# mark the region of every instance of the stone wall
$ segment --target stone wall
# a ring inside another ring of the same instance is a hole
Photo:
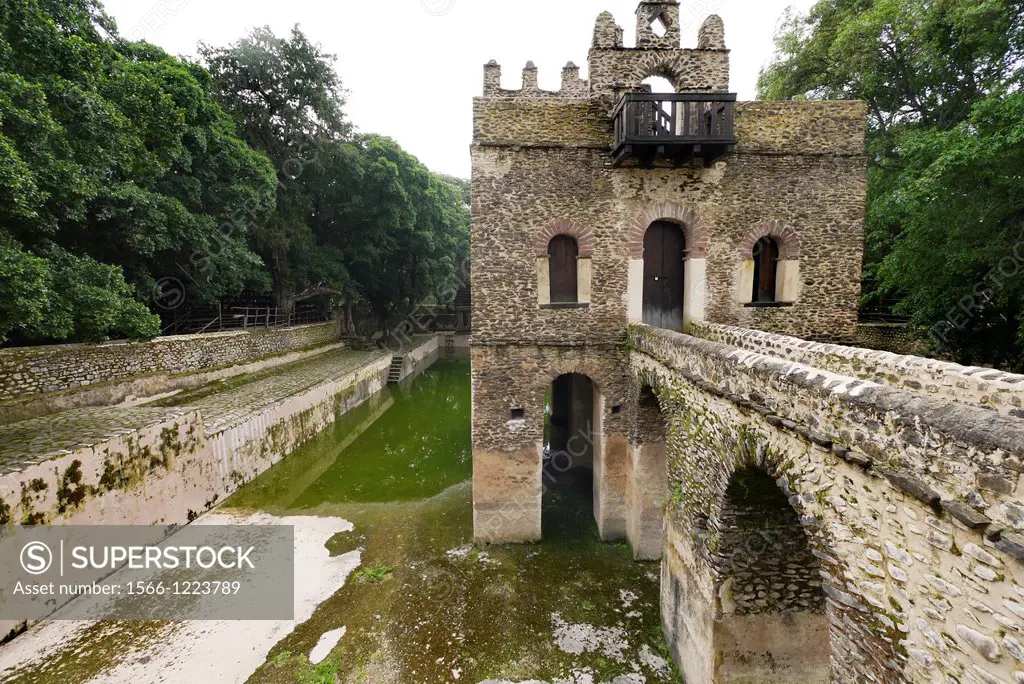
[[[877,323],[859,323],[855,331],[854,344],[859,347],[889,352],[897,354],[923,356],[929,352],[929,345],[927,337],[905,324]]]
[[[683,224],[688,243],[687,320],[708,320],[822,339],[852,339],[856,328],[863,242],[866,160],[862,153],[867,106],[858,102],[740,104],[736,117],[737,150],[712,168],[612,168],[608,157],[613,135],[610,116],[597,100],[505,94],[474,100],[472,279],[474,339],[482,343],[606,343],[621,341],[626,324],[639,319],[636,301],[642,293],[642,236],[652,221],[665,219]],[[535,268],[537,239],[555,225],[575,225],[593,235],[592,284],[588,306],[570,310],[541,310],[538,289],[543,286]],[[794,260],[792,298],[787,307],[748,307],[749,292],[741,292],[751,234],[777,236]]]
[[[531,541],[540,539],[543,487],[542,460],[545,412],[545,394],[557,377],[571,373],[588,376],[596,387],[594,437],[598,443],[594,445],[595,493],[614,490],[614,495],[599,497],[607,506],[596,513],[603,536],[619,538],[625,535],[626,519],[624,466],[626,445],[625,415],[621,412],[627,396],[626,358],[620,348],[582,347],[474,346],[472,352],[474,486],[474,527],[476,537],[483,541]],[[613,470],[602,469],[605,458],[619,465]]]
[[[333,343],[339,339],[339,329],[336,322],[284,329],[255,330],[184,336],[163,337],[144,343],[116,342],[94,345],[66,345],[0,349],[0,401],[32,395],[77,389],[153,373],[182,374],[254,361],[262,358]]]
[[[737,471],[752,467],[774,479],[799,517],[812,552],[820,564],[830,633],[803,630],[785,605],[769,617],[798,626],[783,633],[789,642],[802,644],[799,653],[771,640],[771,623],[747,623],[747,641],[778,657],[762,661],[759,681],[815,681],[816,649],[825,648],[833,681],[931,682],[936,681],[1018,682],[1024,678],[1024,566],[1024,506],[1020,504],[1024,422],[977,407],[963,405],[675,333],[634,327],[631,369],[638,382],[652,387],[667,416],[671,500],[667,514],[663,575],[663,619],[666,633],[688,681],[740,681],[751,672],[738,672],[728,664],[751,659],[737,650],[735,594],[724,585],[722,524],[730,514],[727,493]]]
[[[139,525],[183,525],[192,521],[326,428],[338,418],[378,393],[386,383],[393,356],[385,351],[344,376],[308,387],[296,394],[265,402],[257,411],[240,411],[234,419],[211,424],[195,408],[122,408],[86,409],[56,416],[56,420],[82,423],[78,446],[38,454],[34,462],[0,463],[0,526],[14,524]],[[402,379],[414,376],[429,367],[442,353],[439,337],[417,338],[408,349]],[[25,625],[0,620],[0,640]],[[33,428],[46,430],[45,422],[31,420]]]
[[[899,355],[883,351],[815,342],[777,334],[716,324],[701,323],[693,325],[691,332],[694,336],[745,350],[815,367],[835,373],[876,383],[896,386],[945,400],[984,407],[1005,415],[1024,419],[1024,375],[1012,374],[988,368],[966,367],[953,363],[913,356]]]

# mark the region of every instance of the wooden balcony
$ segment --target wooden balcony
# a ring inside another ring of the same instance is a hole
[[[678,166],[694,159],[701,159],[705,166],[710,166],[731,152],[736,142],[734,134],[734,107],[737,95],[730,93],[683,93],[669,94],[647,93],[627,93],[613,112],[615,135],[613,162],[615,166],[653,166],[656,161],[667,161]]]

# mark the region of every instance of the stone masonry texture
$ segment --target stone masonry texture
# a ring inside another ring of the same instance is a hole
[[[736,148],[710,168],[654,163],[649,169],[612,166],[613,110],[623,93],[643,90],[647,76],[666,77],[679,92],[728,92],[729,51],[722,19],[710,16],[700,29],[697,49],[678,49],[679,4],[666,0],[640,3],[637,49],[624,47],[624,30],[608,12],[597,17],[586,82],[572,62],[564,68],[560,92],[540,91],[535,64],[526,66],[522,90],[502,90],[498,63],[485,65],[484,96],[474,100],[472,264],[474,531],[482,542],[532,541],[540,537],[545,392],[560,374],[581,373],[594,382],[594,513],[602,539],[627,539],[638,559],[661,556],[661,620],[670,648],[687,682],[916,682],[1024,684],[1024,438],[1022,376],[836,344],[857,340],[866,181],[864,102],[745,102],[735,105]],[[647,225],[663,218],[683,225],[688,270],[706,275],[683,295],[701,302],[687,318],[686,334],[640,326],[635,319],[636,275]],[[540,294],[544,241],[560,232],[584,241],[591,275],[589,303],[575,308],[544,308]],[[797,293],[788,307],[748,307],[740,287],[752,245],[766,235],[776,239]],[[657,37],[644,22],[659,16],[670,32]]]
[[[0,401],[37,394],[70,390],[152,373],[181,374],[246,362],[277,354],[334,343],[340,336],[336,322],[285,329],[256,330],[158,338],[144,343],[119,342],[95,345],[63,345],[48,347],[13,348],[0,350]]]

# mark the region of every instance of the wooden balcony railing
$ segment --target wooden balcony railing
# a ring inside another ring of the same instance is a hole
[[[678,93],[674,94],[626,93],[613,113],[615,136],[613,159],[617,167],[633,161],[643,165],[652,163],[658,159],[666,159],[679,165],[694,158],[702,158],[706,166],[712,164],[728,154],[736,143],[733,127],[736,95],[731,93]]]

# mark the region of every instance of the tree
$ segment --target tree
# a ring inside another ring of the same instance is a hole
[[[270,158],[277,173],[277,210],[265,227],[254,235],[253,244],[270,269],[278,306],[288,307],[291,293],[303,286],[303,265],[296,271],[293,266],[316,256],[311,252],[312,237],[309,231],[309,217],[314,209],[315,200],[310,190],[310,175],[335,144],[345,139],[351,129],[343,114],[345,94],[334,66],[335,56],[326,54],[295,26],[287,39],[277,38],[268,27],[261,27],[230,46],[219,48],[201,44],[200,53],[211,74],[213,94],[234,119],[243,138],[252,146]]]
[[[1010,0],[820,0],[806,16],[787,14],[776,39],[777,54],[760,76],[759,88],[762,98],[846,98],[867,100],[870,112],[868,150],[870,158],[865,275],[866,300],[899,297],[898,312],[907,314],[915,325],[929,330],[938,350],[961,358],[1020,366],[1024,361],[1024,316],[1014,277],[1000,277],[998,287],[992,288],[992,270],[1017,253],[1024,196],[1019,161],[1024,153],[1019,125],[1020,90],[1024,74],[1024,1]]]
[[[227,111],[231,112],[245,141],[270,156],[278,170],[278,208],[266,229],[255,236],[254,245],[270,267],[279,306],[289,306],[295,292],[324,290],[341,294],[351,322],[353,305],[367,303],[383,328],[393,315],[411,310],[440,283],[452,280],[461,264],[460,254],[468,252],[468,182],[435,175],[392,140],[375,135],[356,135],[344,115],[345,94],[335,69],[335,57],[324,53],[296,27],[287,38],[278,38],[266,27],[225,48],[202,46],[201,53],[214,81],[213,91]]]
[[[261,260],[247,248],[247,231],[264,223],[275,206],[273,171],[266,159],[237,139],[230,119],[207,94],[208,75],[199,67],[171,58],[155,46],[120,40],[115,24],[90,0],[11,0],[0,9],[0,244],[8,270],[4,277],[35,284],[35,301],[26,314],[0,309],[0,341],[9,334],[20,340],[91,340],[114,336],[151,337],[159,332],[159,320],[145,308],[161,278],[173,277],[186,282],[193,301],[210,302],[264,280]]]

